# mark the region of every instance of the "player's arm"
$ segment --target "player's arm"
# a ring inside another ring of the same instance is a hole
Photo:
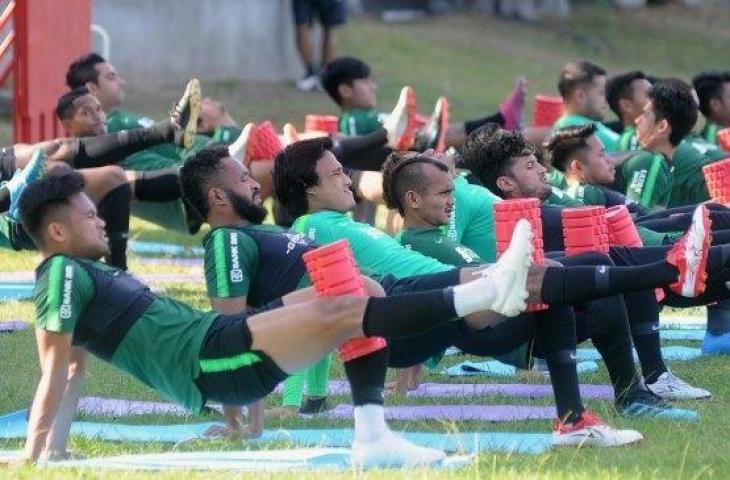
[[[26,461],[33,462],[37,461],[46,444],[47,438],[60,407],[67,384],[68,367],[72,350],[70,333],[60,332],[52,332],[40,329],[35,332],[41,368],[41,376],[35,395],[30,414],[24,457]]]

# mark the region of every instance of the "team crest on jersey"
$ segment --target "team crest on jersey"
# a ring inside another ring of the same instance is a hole
[[[59,316],[63,319],[68,319],[72,317],[72,291],[74,271],[73,266],[67,265],[64,272],[64,278],[62,299],[62,303],[59,310]]]
[[[629,185],[629,189],[635,193],[640,194],[643,188],[647,175],[647,170],[642,170],[634,172],[631,181]]]
[[[289,240],[287,245],[287,249],[286,253],[287,255],[294,250],[297,245],[303,246],[307,246],[311,243],[308,237],[303,234],[299,233],[294,234],[286,233],[286,236]]]

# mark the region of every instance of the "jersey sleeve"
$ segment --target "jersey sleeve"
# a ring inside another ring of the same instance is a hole
[[[341,238],[334,235],[332,230],[332,226],[317,216],[307,214],[296,219],[291,228],[298,233],[305,235],[319,245],[325,245]]]
[[[204,242],[205,255],[204,266],[207,292],[210,298],[234,298],[247,296],[250,288],[251,278],[256,274],[258,266],[258,246],[254,239],[242,232],[235,229],[220,228],[212,231]]]
[[[654,154],[647,152],[642,152],[625,161],[621,166],[622,174],[625,183],[623,187],[627,198],[631,201],[638,203],[646,208],[665,207],[670,189],[670,179],[664,164],[666,160],[659,154]]]
[[[483,261],[491,262],[496,260],[496,232],[494,210],[494,203],[498,202],[500,199],[486,188],[475,185],[470,185],[470,196],[471,200],[470,205],[471,210],[470,223],[465,229],[460,244],[468,248],[477,254]]]
[[[356,110],[345,112],[341,115],[339,126],[340,132],[351,136],[368,134],[378,130],[382,126],[380,121],[378,112],[374,109],[370,110]]]
[[[92,280],[87,272],[74,261],[62,256],[52,257],[37,280],[34,295],[34,300],[36,312],[36,328],[48,331],[62,333],[69,333],[73,331],[76,324],[83,314],[84,310],[95,294],[95,288]]]

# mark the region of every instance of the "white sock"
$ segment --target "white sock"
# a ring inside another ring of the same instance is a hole
[[[493,279],[485,276],[476,280],[463,284],[458,285],[453,287],[454,303],[455,311],[459,317],[463,317],[478,312],[489,310],[497,294]]]
[[[360,406],[354,406],[354,420],[355,440],[367,443],[373,442],[377,440],[387,433],[389,429],[385,420],[383,405],[369,404]]]

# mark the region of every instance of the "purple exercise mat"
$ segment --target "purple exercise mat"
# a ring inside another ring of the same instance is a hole
[[[385,415],[387,420],[447,420],[460,421],[469,420],[492,421],[514,421],[534,419],[552,419],[556,414],[554,406],[491,405],[410,405],[408,406],[389,406],[385,408]],[[324,412],[322,416],[330,418],[352,418],[353,412],[353,405],[341,404],[331,410]]]
[[[466,384],[457,384],[423,383],[415,390],[408,392],[407,396],[416,398],[427,397],[455,397],[494,396],[498,395],[535,398],[550,397],[554,394],[551,385],[547,384],[484,384],[480,383]],[[583,398],[610,400],[614,398],[613,388],[609,385],[600,385],[584,384],[579,386]],[[349,385],[346,381],[336,380],[329,382],[329,393],[333,395],[350,393]]]
[[[91,415],[108,416],[115,416],[117,417],[150,414],[159,414],[179,416],[183,416],[191,414],[186,409],[176,404],[165,402],[140,401],[120,399],[112,399],[97,397],[82,397],[79,401],[77,410],[82,413]]]
[[[18,320],[12,320],[0,322],[0,332],[8,332],[24,330],[28,329],[28,324],[22,321]]]

